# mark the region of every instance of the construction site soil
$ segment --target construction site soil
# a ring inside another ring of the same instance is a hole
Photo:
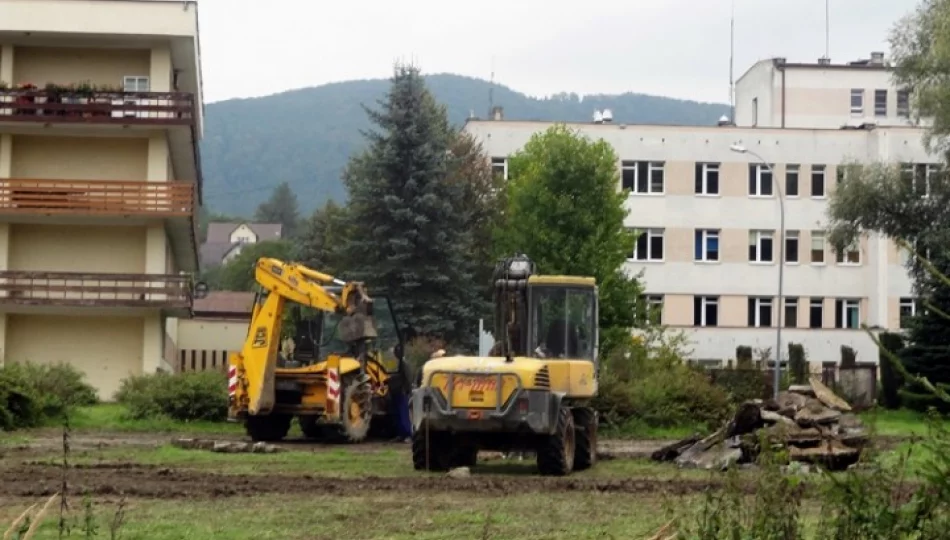
[[[637,494],[661,494],[681,495],[699,492],[710,485],[708,481],[636,479],[552,478],[528,476],[509,477],[473,475],[464,479],[443,476],[332,478],[309,475],[253,475],[219,474],[132,463],[111,463],[107,464],[82,464],[71,467],[69,471],[68,489],[72,492],[101,496],[121,496],[158,499],[210,498],[269,494],[292,494],[356,496],[382,492],[456,492],[506,495],[539,492],[571,492],[586,491]],[[25,464],[0,471],[0,497],[44,497],[56,493],[62,488],[63,470],[56,464]]]

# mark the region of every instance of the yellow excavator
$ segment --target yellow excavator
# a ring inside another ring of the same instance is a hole
[[[261,290],[255,298],[249,330],[242,350],[229,356],[229,421],[243,422],[248,435],[255,441],[276,441],[286,437],[295,416],[305,437],[359,442],[365,439],[374,425],[384,425],[391,421],[393,412],[388,403],[388,378],[399,375],[403,344],[390,303],[386,297],[370,298],[362,282],[346,282],[296,263],[288,263],[272,258],[261,258],[255,264],[255,278]],[[281,339],[285,322],[289,317],[294,325],[293,352],[285,354]],[[288,301],[293,308],[287,313]]]
[[[522,254],[499,261],[494,273],[494,334],[497,341],[487,357],[443,356],[430,358],[423,367],[409,406],[413,428],[412,457],[415,470],[439,470],[476,465],[478,450],[535,452],[539,471],[543,475],[565,475],[595,466],[598,416],[589,401],[597,395],[598,313],[598,287],[593,277],[536,275],[534,262]]]

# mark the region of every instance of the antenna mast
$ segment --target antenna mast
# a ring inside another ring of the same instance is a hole
[[[490,120],[493,116],[494,107],[493,100],[494,81],[495,67],[495,59],[494,54],[491,58],[491,72],[490,76],[489,97],[489,106],[488,117]]]
[[[829,54],[830,44],[829,7],[829,0],[825,0],[825,32],[826,36],[825,57],[830,58]]]
[[[735,0],[732,0],[731,8],[730,29],[730,48],[729,71],[729,85],[730,121],[735,122],[735,108],[734,85],[734,73],[733,69],[734,64],[735,18]]]

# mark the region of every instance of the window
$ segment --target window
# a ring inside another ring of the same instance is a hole
[[[897,90],[897,115],[901,117],[909,118],[910,114],[909,97],[909,91],[905,89]]]
[[[712,296],[694,296],[694,326],[706,327],[718,325],[718,297]]]
[[[863,113],[864,91],[863,89],[851,89],[851,113],[854,114],[859,115]]]
[[[824,231],[812,231],[811,238],[811,264],[825,264],[825,236]]]
[[[748,326],[753,327],[770,327],[772,322],[772,298],[750,297],[748,300]]]
[[[932,181],[939,170],[939,164],[911,163],[900,163],[900,179],[904,183],[904,187],[911,190],[914,194],[923,197],[929,196],[930,189]]]
[[[643,299],[646,310],[645,315],[646,320],[651,324],[657,325],[661,324],[662,319],[663,303],[664,297],[661,295],[647,295],[640,297]]]
[[[750,231],[749,236],[749,262],[772,262],[773,258],[773,231]]]
[[[491,161],[492,174],[504,180],[508,180],[508,166],[507,159],[503,157],[493,157]]]
[[[785,252],[785,262],[790,263],[798,263],[799,259],[799,231],[795,230],[785,230],[785,244],[784,248]]]
[[[812,165],[811,170],[811,197],[825,197],[825,165]]]
[[[900,320],[899,325],[900,328],[908,328],[910,325],[910,319],[915,316],[918,310],[918,303],[915,298],[905,297],[900,298],[899,311]]]
[[[788,197],[797,197],[799,194],[798,190],[799,178],[799,165],[795,164],[786,165],[786,176],[785,195]]]
[[[770,169],[763,164],[749,164],[749,196],[772,196],[772,175]]]
[[[719,194],[719,163],[697,163],[695,171],[695,193],[703,195],[715,195]]]
[[[859,316],[860,314],[859,301],[855,299],[837,299],[835,305],[835,319],[836,317],[835,327],[841,329],[855,329],[859,327]]]
[[[786,298],[784,302],[784,312],[783,316],[784,327],[789,328],[793,328],[797,327],[798,317],[798,298]]]
[[[621,176],[622,188],[637,194],[662,194],[664,191],[664,163],[643,161],[623,160],[621,166]]]
[[[855,242],[845,248],[843,252],[836,252],[836,263],[843,265],[859,265],[861,261],[859,244]]]
[[[125,76],[123,79],[123,92],[149,92],[150,90],[149,77],[145,76]]]
[[[719,230],[705,229],[697,229],[695,232],[694,253],[695,251],[695,261],[718,261]]]
[[[822,328],[823,324],[823,298],[810,298],[809,323],[809,328],[815,329],[818,328]]]
[[[888,91],[885,89],[876,89],[874,96],[874,108],[875,116],[880,117],[887,116],[887,97]]]
[[[662,261],[664,248],[664,229],[647,229],[638,231],[639,234],[632,259],[636,261]]]

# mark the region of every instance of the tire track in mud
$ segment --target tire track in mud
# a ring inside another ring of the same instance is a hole
[[[360,495],[391,492],[463,492],[469,494],[507,495],[543,492],[594,492],[636,494],[661,494],[683,495],[698,493],[709,487],[718,487],[719,482],[679,479],[666,480],[652,479],[609,479],[574,477],[555,478],[532,476],[516,477],[474,474],[466,479],[424,475],[404,477],[329,478],[310,475],[275,475],[217,474],[198,471],[129,463],[114,464],[76,465],[69,469],[69,490],[75,493],[87,492],[91,495],[114,495],[141,498],[168,499],[193,499],[271,494]],[[59,465],[29,464],[0,471],[0,496],[27,497],[49,496],[58,491],[62,481],[62,471]]]

